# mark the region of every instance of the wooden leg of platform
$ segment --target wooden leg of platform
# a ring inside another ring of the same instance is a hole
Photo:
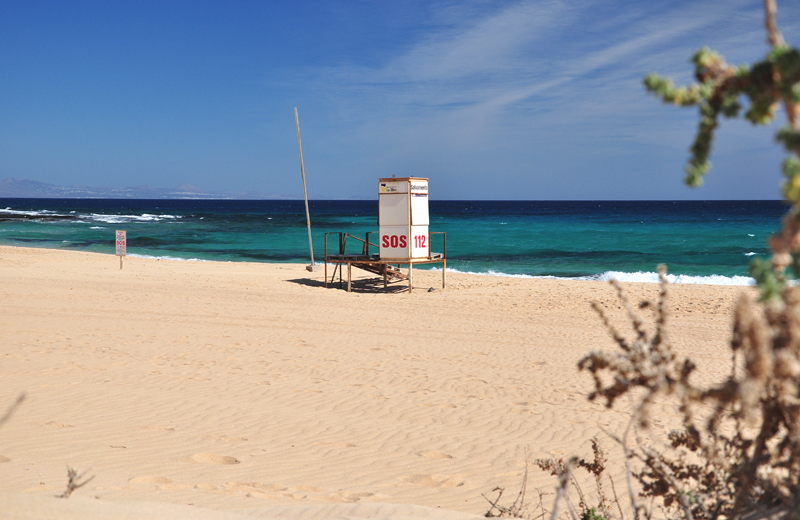
[[[342,263],[338,264],[339,270],[339,287],[341,290],[342,286]]]
[[[409,293],[411,293],[413,288],[412,274],[413,268],[413,264],[409,262],[408,266],[409,272],[408,270],[409,289]]]
[[[327,257],[325,258],[324,269],[324,275],[325,287],[326,289],[328,285],[327,276]]]
[[[351,267],[352,265],[349,261],[348,263],[348,268],[347,287],[347,292],[351,292]]]
[[[386,289],[388,284],[388,264],[383,264],[383,281],[384,289]]]
[[[446,287],[446,260],[443,260],[442,267],[443,276],[442,277],[442,288],[445,289]]]

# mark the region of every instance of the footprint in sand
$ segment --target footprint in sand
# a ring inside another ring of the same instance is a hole
[[[431,474],[433,475],[410,475],[402,477],[400,480],[406,483],[420,486],[431,487],[459,487],[464,485],[464,480],[459,478],[445,475]]]
[[[257,482],[238,482],[234,481],[232,482],[228,482],[224,484],[224,488],[228,490],[233,490],[250,491],[255,490],[268,493],[270,492],[274,493],[287,491],[289,487],[279,484],[268,484]]]
[[[240,485],[230,485],[234,483],[229,483],[224,486],[226,494],[233,495],[258,496],[262,496],[267,495],[263,491],[259,489],[257,485],[254,485],[243,483]]]
[[[433,451],[425,451],[417,454],[423,457],[435,459],[451,459],[454,457],[443,452]]]
[[[294,486],[293,490],[303,492],[321,492],[325,491],[325,489],[320,487],[305,485],[300,485],[295,487]]]
[[[192,455],[189,459],[192,462],[216,465],[228,465],[241,463],[235,457],[206,453],[200,453]]]
[[[41,485],[32,487],[23,490],[24,493],[34,493],[46,491],[51,492],[49,491],[63,490],[63,486],[59,487],[50,485]]]
[[[194,489],[196,487],[192,484],[170,483],[158,486],[158,489],[165,490],[175,490],[173,491]]]
[[[224,441],[235,442],[241,442],[248,441],[248,438],[240,437],[236,437],[224,435],[208,435],[203,438],[210,439],[215,439]]]
[[[73,427],[72,425],[64,423],[62,423],[54,421],[51,421],[46,423],[43,425],[52,428],[69,428]]]
[[[7,457],[0,455],[0,463],[5,463],[10,461],[11,459]]]
[[[305,498],[307,495],[297,495],[294,489],[291,490],[286,486],[278,484],[267,484],[255,482],[230,482],[223,484],[221,489],[225,494],[250,497],[275,498],[282,496],[289,498]]]
[[[351,443],[335,442],[317,442],[313,443],[316,445],[331,446],[338,446],[342,447],[349,448],[357,447],[357,445]]]
[[[142,476],[140,477],[136,477],[129,479],[129,482],[135,484],[155,484],[160,485],[172,483],[171,479],[165,477],[151,476]]]
[[[326,501],[342,503],[352,503],[359,502],[363,498],[371,497],[375,494],[370,492],[353,493],[345,491],[340,491],[338,492],[332,493],[326,496],[322,497],[322,500]]]

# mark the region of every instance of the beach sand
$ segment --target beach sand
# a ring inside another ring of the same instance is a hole
[[[624,404],[612,411],[585,399],[592,386],[589,374],[577,372],[577,361],[591,350],[616,348],[589,303],[603,302],[620,330],[630,330],[609,283],[448,274],[448,289],[441,290],[441,273],[415,270],[415,292],[384,291],[360,274],[353,292],[323,287],[323,273],[308,273],[303,265],[172,261],[127,257],[122,271],[115,256],[39,249],[0,247],[0,416],[21,392],[27,397],[0,431],[0,518],[232,518],[246,515],[267,518],[464,518],[485,513],[494,487],[504,487],[509,498],[516,496],[528,459],[590,455],[589,439],[597,434],[615,461],[620,457],[601,429],[620,432],[630,417]],[[672,285],[671,339],[678,356],[691,356],[699,366],[695,381],[714,382],[728,375],[731,311],[738,295],[755,289],[743,287]],[[67,464],[96,477],[67,500],[51,498],[65,489]],[[531,467],[527,488],[552,493],[557,483],[553,477]],[[658,297],[657,284],[625,284],[633,302]],[[678,415],[665,407],[653,427],[667,431]]]

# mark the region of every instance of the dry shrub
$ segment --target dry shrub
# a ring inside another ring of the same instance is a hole
[[[566,461],[562,458],[556,459],[537,459],[533,462],[542,470],[546,471],[559,478],[559,486],[557,490],[557,496],[551,517],[557,518],[561,498],[567,503],[570,514],[574,517],[578,513],[584,518],[591,518],[599,516],[603,518],[613,518],[611,504],[615,503],[619,507],[619,502],[613,480],[607,477],[613,492],[613,502],[607,497],[604,485],[604,480],[607,458],[599,441],[596,437],[591,439],[593,461],[573,457]],[[594,478],[596,505],[591,505],[590,500],[581,488],[573,473],[574,468],[583,469]],[[577,512],[569,497],[566,486],[568,482],[572,483],[578,497]]]
[[[575,457],[565,460],[561,458],[535,459],[532,464],[558,478],[559,484],[556,490],[555,502],[550,511],[546,508],[543,498],[548,494],[537,488],[538,503],[529,503],[526,499],[528,472],[528,463],[526,458],[526,467],[519,493],[511,505],[501,505],[500,501],[505,490],[499,487],[492,490],[497,493],[494,501],[483,495],[490,504],[490,509],[483,516],[490,517],[509,517],[536,520],[547,517],[554,519],[558,518],[562,503],[566,503],[569,514],[573,520],[577,520],[578,516],[585,520],[609,519],[614,517],[610,506],[615,503],[622,519],[622,511],[613,480],[605,474],[607,458],[598,438],[591,438],[593,459],[589,461]],[[588,496],[582,489],[574,474],[576,468],[582,469],[594,478],[595,488],[593,497]],[[570,498],[567,487],[570,482],[578,496],[577,508]],[[605,490],[604,479],[611,485],[613,501],[608,498]]]
[[[614,328],[602,307],[594,305],[619,348],[615,353],[594,351],[579,362],[579,369],[590,371],[595,383],[590,399],[603,399],[609,409],[622,396],[636,396],[631,425],[636,433],[634,447],[628,447],[627,432],[618,440],[623,447],[629,472],[639,483],[638,496],[659,499],[669,516],[706,519],[737,518],[746,513],[778,507],[778,511],[795,511],[800,505],[800,295],[795,287],[784,286],[779,298],[765,303],[763,313],[755,312],[754,305],[746,295],[741,296],[736,306],[731,344],[732,358],[730,375],[720,384],[706,388],[696,387],[690,379],[696,365],[689,359],[677,359],[666,334],[668,289],[664,266],[660,266],[661,292],[655,311],[655,333],[648,333],[641,318],[633,309],[620,284],[613,281],[634,330],[634,339],[626,339]],[[656,399],[673,401],[680,413],[683,428],[669,433],[670,445],[658,449],[643,439],[638,430],[650,426],[649,409]],[[639,505],[631,488],[634,517],[647,510]],[[631,469],[630,459],[639,460],[638,469]]]

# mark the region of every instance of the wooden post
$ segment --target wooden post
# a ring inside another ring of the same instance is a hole
[[[123,258],[122,256],[118,257],[120,258],[120,270],[124,269],[123,268]]]
[[[409,289],[409,293],[411,293],[413,289],[412,273],[413,271],[413,265],[410,260],[408,265],[409,273],[408,271]]]
[[[388,264],[383,264],[383,284],[385,290],[387,288],[388,268]]]
[[[308,207],[308,203],[306,187],[306,182],[304,172],[304,167],[302,149],[297,108],[295,106],[294,110],[295,114],[299,149],[301,166],[301,172],[304,192],[305,208],[307,219],[307,223],[309,242],[311,262],[310,270],[312,272],[315,264],[313,251],[312,238],[310,224],[310,216]]]
[[[442,270],[443,274],[442,279],[442,288],[445,289],[446,287],[446,259],[443,259],[442,266]]]
[[[348,268],[347,287],[347,292],[351,292],[351,262],[347,262]]]

